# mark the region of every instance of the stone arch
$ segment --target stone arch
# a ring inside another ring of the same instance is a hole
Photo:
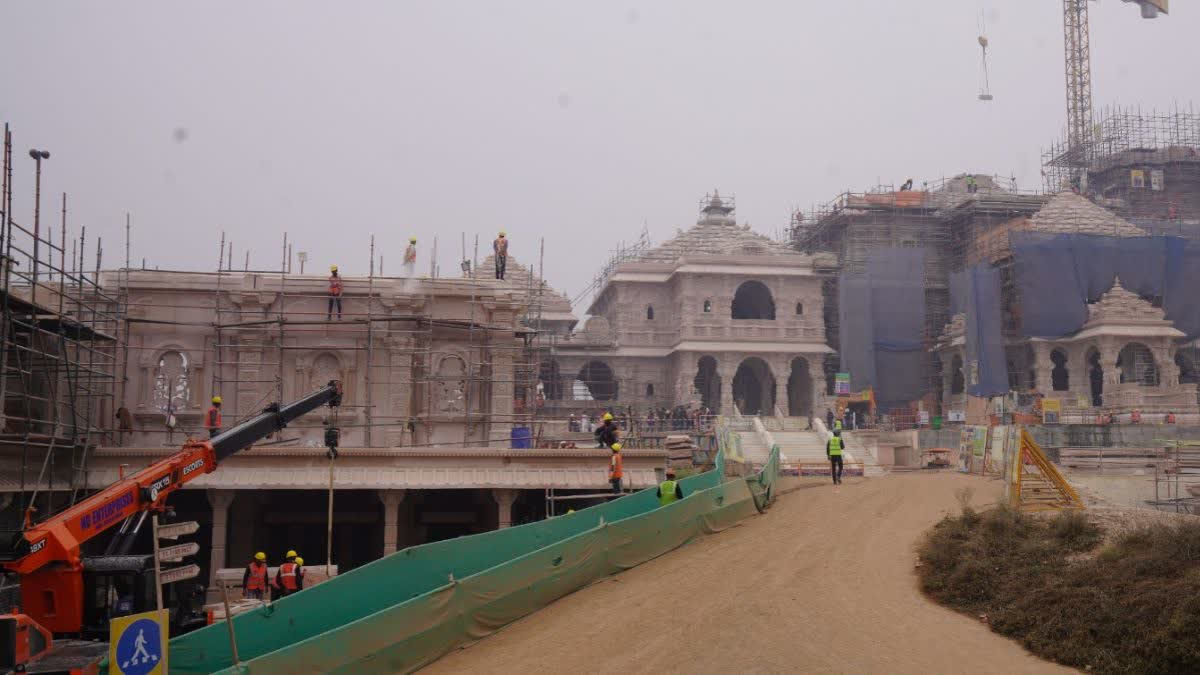
[[[1069,377],[1068,358],[1065,352],[1061,349],[1055,348],[1050,352],[1050,359],[1053,365],[1051,372],[1052,391],[1069,391]]]
[[[162,411],[177,411],[187,408],[191,403],[191,375],[192,363],[186,351],[173,348],[163,351],[155,362],[152,404],[155,409]]]
[[[797,316],[802,316],[804,312],[803,303],[801,302],[796,302],[795,305],[794,314]]]
[[[654,397],[655,393],[655,389],[653,383],[647,383],[645,386],[645,397],[649,399]]]
[[[775,379],[768,364],[759,357],[748,357],[739,364],[732,383],[734,400],[741,412],[748,415],[768,415],[773,413],[775,404]]]
[[[598,360],[593,360],[584,364],[578,373],[577,380],[586,392],[587,396],[584,400],[608,401],[616,399],[618,394],[618,385],[612,370],[605,362]],[[574,389],[579,392],[579,386]]]
[[[804,357],[794,357],[791,362],[791,372],[788,382],[788,415],[794,417],[807,417],[814,415],[812,398],[813,390],[813,381],[808,362]]]
[[[703,300],[702,307],[702,313],[712,313],[712,302],[711,298],[707,298]]]
[[[647,305],[646,310],[646,319],[649,321],[653,321],[655,317],[654,309],[652,305]]]
[[[717,360],[711,356],[702,356],[697,363],[697,371],[693,381],[694,388],[699,394],[702,406],[715,410],[719,407],[719,403],[721,399],[721,388],[722,384],[719,376]]]
[[[1132,383],[1141,386],[1158,386],[1159,382],[1158,369],[1151,351],[1143,343],[1131,342],[1125,345],[1118,354],[1117,365],[1122,383]]]
[[[731,318],[737,320],[772,320],[776,318],[775,305],[772,294],[766,285],[759,281],[750,280],[744,282],[737,288],[731,306]]]
[[[952,360],[951,371],[951,395],[963,394],[965,390],[965,377],[963,365],[963,360],[961,355],[955,354]]]
[[[319,353],[313,360],[310,375],[310,380],[309,384],[310,390],[324,385],[331,380],[345,380],[341,360],[337,354],[327,351]]]
[[[1090,347],[1085,358],[1087,364],[1089,380],[1089,387],[1091,402],[1093,407],[1103,407],[1104,374],[1099,351],[1096,347]]]
[[[438,413],[456,414],[466,411],[468,400],[467,378],[468,372],[467,364],[463,358],[457,355],[452,354],[443,356],[439,361],[435,371],[435,399],[432,404],[434,411]]]

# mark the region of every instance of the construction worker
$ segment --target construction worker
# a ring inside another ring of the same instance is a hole
[[[596,447],[611,447],[618,442],[618,431],[611,413],[606,412],[603,417],[603,423],[594,430],[594,435],[599,445]]]
[[[268,567],[265,552],[257,552],[246,568],[243,577],[243,597],[263,600],[268,586]]]
[[[843,468],[843,452],[844,444],[842,439],[840,430],[835,430],[828,441],[826,450],[828,458],[831,464],[831,473],[834,484],[840,484]]]
[[[610,461],[609,479],[614,493],[618,494],[622,493],[623,465],[622,457],[620,453],[622,446],[620,443],[614,443],[611,447],[612,454]]]
[[[327,309],[327,321],[332,320],[332,314],[336,303],[338,318],[340,321],[342,317],[342,303],[343,283],[342,279],[339,275],[337,265],[332,265],[329,280],[329,293]]]
[[[505,232],[502,229],[493,243],[495,267],[495,278],[501,280],[505,280],[505,272],[508,250],[508,243]]]
[[[208,430],[209,438],[213,438],[221,432],[222,424],[221,408],[222,402],[222,398],[218,395],[214,395],[211,399],[211,405],[205,416],[205,428]]]
[[[404,276],[410,278],[415,278],[415,268],[417,257],[417,251],[416,247],[417,241],[417,237],[413,236],[409,240],[409,244],[404,253],[403,264]]]
[[[300,567],[302,561],[294,550],[289,550],[285,556],[285,562],[280,565],[276,577],[276,587],[281,589],[283,596],[293,594],[302,588],[302,572]]]
[[[974,175],[967,175],[965,180],[967,192],[970,193],[976,193],[978,189],[978,186]]]
[[[656,493],[659,500],[660,506],[665,506],[678,500],[683,499],[683,494],[681,486],[676,480],[676,471],[672,468],[667,468],[666,473],[666,480],[659,485]]]

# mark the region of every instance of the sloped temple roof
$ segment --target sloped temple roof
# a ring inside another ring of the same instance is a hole
[[[787,245],[773,240],[749,229],[749,225],[738,225],[734,219],[732,202],[722,199],[718,192],[714,191],[703,208],[699,219],[695,225],[663,243],[634,257],[631,262],[653,262],[666,263],[673,262],[688,254],[737,255],[801,255]]]
[[[1123,237],[1147,236],[1147,232],[1106,209],[1073,192],[1060,192],[1052,197],[1047,203],[1030,218],[1030,230],[1042,232],[1090,234]]]

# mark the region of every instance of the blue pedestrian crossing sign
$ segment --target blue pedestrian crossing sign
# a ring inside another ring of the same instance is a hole
[[[109,672],[124,675],[155,675],[167,673],[167,648],[169,613],[166,609],[113,618],[110,623]]]

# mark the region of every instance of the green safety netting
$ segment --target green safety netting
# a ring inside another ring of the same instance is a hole
[[[744,480],[723,482],[724,458],[719,451],[714,470],[681,480],[687,499],[659,508],[654,489],[644,490],[610,502],[535,523],[408,548],[257,610],[233,618],[241,666],[234,670],[226,625],[220,623],[170,640],[171,673],[252,672],[392,672],[413,670],[434,660],[455,647],[476,640],[598,578],[626,569],[678,547],[698,534],[718,531],[762,508],[773,498],[778,468],[778,448],[762,471]]]

